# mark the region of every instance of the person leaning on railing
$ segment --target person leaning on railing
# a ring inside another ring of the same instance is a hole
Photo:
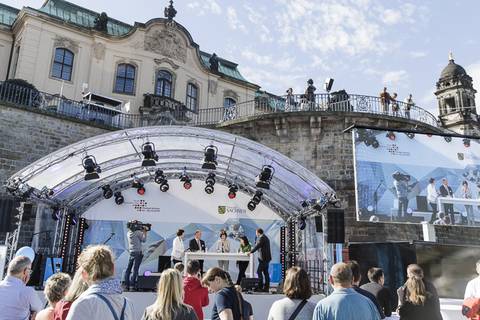
[[[412,94],[408,94],[410,95],[404,100],[404,107],[405,117],[409,119],[410,119],[410,111],[411,109],[415,104],[412,98]]]

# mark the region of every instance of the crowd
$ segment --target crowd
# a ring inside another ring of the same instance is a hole
[[[44,306],[32,288],[26,286],[31,273],[31,262],[28,257],[20,256],[15,258],[9,263],[7,276],[0,284],[0,319],[18,320],[22,319],[51,320],[83,320],[102,319],[131,320],[135,319],[134,305],[124,294],[119,280],[114,277],[114,257],[110,248],[104,245],[88,246],[80,255],[78,261],[78,268],[72,280],[68,274],[56,273],[47,280],[44,292],[48,305]],[[316,304],[309,300],[312,295],[309,276],[306,271],[298,267],[293,267],[287,270],[283,288],[284,298],[273,303],[269,311],[268,320],[320,320],[365,319],[371,320],[382,319],[391,315],[392,311],[391,301],[388,289],[384,287],[384,274],[381,268],[371,268],[368,272],[369,283],[359,287],[361,280],[360,267],[356,261],[336,263],[331,269],[329,281],[334,289],[333,293]],[[235,286],[228,272],[218,267],[211,268],[202,276],[200,262],[193,259],[186,264],[186,277],[174,268],[163,271],[159,280],[156,301],[144,310],[141,320],[204,320],[203,310],[209,303],[208,291],[215,293],[214,297],[211,320],[253,320],[254,314],[251,304],[243,298],[240,286]],[[407,280],[403,286],[398,289],[399,306],[397,310],[402,320],[416,319],[429,320],[441,319],[439,299],[435,287],[424,279],[423,270],[417,265],[410,265],[407,270]],[[479,279],[470,281],[465,296],[473,296],[479,292]],[[480,274],[480,261],[476,268]]]

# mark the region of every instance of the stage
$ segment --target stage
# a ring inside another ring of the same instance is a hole
[[[252,304],[254,315],[254,319],[259,320],[266,320],[268,315],[269,310],[274,301],[284,298],[284,295],[278,294],[256,293],[252,294],[243,294],[245,300]],[[125,296],[133,302],[136,314],[136,319],[141,319],[143,313],[146,307],[152,304],[155,300],[157,294],[150,292],[126,292]],[[441,308],[441,312],[444,320],[462,320],[466,319],[461,315],[461,310],[462,300],[456,299],[440,298]],[[209,294],[210,303],[207,307],[203,308],[205,320],[210,320],[211,312],[213,305],[213,294]],[[317,302],[323,298],[323,295],[315,295],[311,297],[310,301]],[[36,291],[44,302],[45,299],[42,291]],[[387,319],[393,320],[399,319],[397,315],[391,315],[393,316]]]

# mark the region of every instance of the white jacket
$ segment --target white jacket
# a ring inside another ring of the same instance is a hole
[[[427,187],[427,200],[429,203],[433,203],[436,204],[437,202],[438,193],[436,189],[434,184],[429,183]]]
[[[171,255],[172,259],[178,260],[182,260],[184,256],[185,250],[183,240],[182,238],[177,236],[174,240],[173,243],[172,251]]]

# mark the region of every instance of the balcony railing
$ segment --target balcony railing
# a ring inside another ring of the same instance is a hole
[[[187,109],[182,103],[169,98],[146,94],[144,102],[145,106],[141,108],[143,114],[127,114],[115,109],[93,105],[83,101],[76,101],[9,83],[0,82],[0,102],[12,104],[30,109],[35,109],[101,125],[113,128],[121,129],[153,125],[164,125],[181,124],[193,126],[205,126],[216,125],[228,121],[245,119],[254,116],[277,113],[291,112],[300,113],[304,112],[351,113],[373,114],[415,120],[435,127],[439,125],[436,117],[429,112],[414,105],[409,105],[400,101],[383,104],[380,98],[371,96],[338,94],[319,94],[312,96],[310,100],[301,95],[284,96],[277,99],[265,98],[258,98],[229,107],[217,107],[200,109],[197,113]]]

